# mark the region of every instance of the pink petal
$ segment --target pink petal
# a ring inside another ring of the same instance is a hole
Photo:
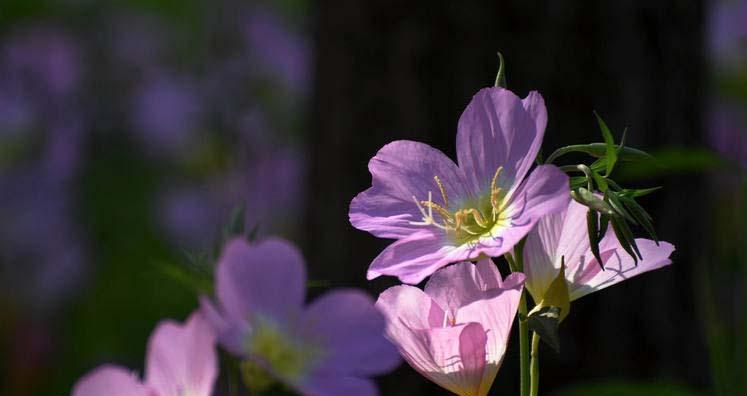
[[[279,239],[268,239],[252,245],[242,239],[234,239],[225,247],[218,264],[216,279],[216,294],[230,322],[239,322],[249,319],[255,315],[263,315],[282,321],[299,314],[305,298],[306,274],[303,258],[298,250],[289,242]]]
[[[212,330],[199,312],[195,312],[188,319],[184,325],[171,321],[163,321],[159,324],[149,340],[146,367],[146,383],[155,389],[160,396],[177,395],[185,393],[196,396],[208,396],[212,393],[213,385],[217,377],[218,371],[215,347],[215,340]]]
[[[541,145],[547,120],[547,115],[543,99],[538,93],[532,92],[523,101],[510,91],[502,88],[485,88],[476,93],[460,118],[456,143],[459,167],[463,169],[474,193],[479,194],[489,189],[491,181],[498,167],[503,166],[503,187],[512,189],[521,182],[532,165]]]
[[[456,316],[457,310],[463,306],[486,297],[487,290],[499,287],[502,282],[501,276],[496,267],[490,259],[483,259],[476,265],[469,262],[462,262],[441,269],[433,274],[425,286],[425,293],[434,300],[442,307],[447,308],[452,317]]]
[[[507,277],[504,283],[504,289],[494,289],[487,293],[483,298],[470,303],[460,308],[456,317],[456,323],[469,323],[473,322],[480,323],[487,332],[487,359],[490,364],[490,374],[494,377],[501,363],[509,340],[510,333],[516,314],[523,286],[524,275],[520,273],[513,273]]]
[[[529,233],[537,222],[544,216],[564,210],[568,204],[570,197],[568,182],[568,176],[553,165],[541,165],[536,168],[524,182],[511,196],[506,210],[510,218],[510,225],[488,238],[481,238],[479,243],[483,246],[482,250],[487,256],[498,257],[509,251],[525,236]]]
[[[372,187],[356,196],[351,203],[349,216],[351,224],[356,228],[367,231],[379,237],[399,239],[422,230],[423,226],[409,224],[412,222],[422,222],[422,215],[413,199],[428,200],[430,191],[434,202],[445,207],[438,185],[433,178],[438,175],[450,200],[454,200],[467,196],[463,173],[454,162],[440,151],[422,143],[410,141],[395,141],[383,147],[370,161],[369,168],[372,175]]]
[[[323,295],[310,304],[302,318],[302,329],[314,339],[320,341],[324,350],[324,365],[321,369],[329,374],[335,372],[337,376],[344,377],[350,374],[359,375],[372,375],[381,374],[392,370],[400,364],[401,360],[395,346],[385,338],[386,321],[383,315],[374,305],[373,299],[361,291],[350,289],[337,289]]]
[[[157,396],[156,393],[140,382],[136,375],[132,372],[122,367],[111,365],[104,365],[95,369],[77,381],[71,392],[72,396]]]
[[[483,385],[483,375],[486,363],[486,350],[487,336],[485,331],[479,323],[470,323],[449,327],[432,329],[425,333],[425,343],[429,348],[430,356],[432,360],[431,368],[425,367],[419,362],[411,362],[412,366],[422,374],[444,388],[459,395],[468,396],[485,396],[487,392],[480,392]]]
[[[572,301],[588,294],[608,287],[627,279],[649,271],[657,269],[671,264],[670,256],[674,252],[675,248],[671,243],[661,241],[658,247],[654,241],[643,239],[635,239],[643,257],[636,265],[632,257],[622,249],[614,236],[610,235],[600,244],[600,248],[609,251],[614,246],[618,246],[605,262],[603,272],[595,260],[587,264],[587,270],[580,279],[571,278],[570,297]]]

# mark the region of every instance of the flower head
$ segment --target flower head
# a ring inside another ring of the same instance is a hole
[[[216,294],[218,306],[203,297],[203,309],[218,333],[219,340],[226,349],[237,356],[259,366],[279,380],[307,395],[377,395],[375,385],[366,377],[392,370],[400,361],[395,348],[384,336],[385,322],[383,315],[376,309],[371,298],[361,292],[353,290],[337,290],[328,292],[304,308],[306,274],[303,260],[298,250],[286,241],[271,239],[251,245],[241,239],[234,239],[225,247],[218,264],[216,276]]]
[[[156,328],[149,341],[146,365],[145,381],[141,381],[135,374],[125,368],[113,365],[102,365],[82,378],[74,385],[72,396],[99,396],[103,395],[120,396],[210,396],[218,373],[216,354],[214,346],[215,339],[212,330],[199,313],[193,313],[184,325],[169,321],[163,321]]]
[[[478,258],[482,255],[496,257],[507,252],[530,231],[541,216],[561,210],[569,200],[568,177],[555,166],[541,165],[529,174],[542,142],[547,116],[543,98],[534,91],[523,100],[504,88],[486,88],[476,94],[460,118],[456,142],[458,165],[441,152],[425,144],[411,141],[395,141],[383,147],[369,163],[373,186],[355,197],[350,206],[350,220],[353,226],[379,237],[397,239],[374,260],[368,272],[369,279],[384,275],[392,275],[407,283],[418,283],[438,269],[450,263]]]
[[[656,243],[646,239],[635,239],[643,258],[636,263],[624,250],[610,229],[599,244],[604,270],[599,264],[590,249],[587,227],[586,216],[588,208],[572,200],[565,211],[544,217],[528,236],[524,249],[524,267],[526,278],[526,286],[536,303],[542,301],[554,281],[559,275],[563,262],[565,266],[565,277],[569,302],[615,284],[633,276],[671,264],[670,255],[675,250],[672,244],[665,242]],[[568,313],[561,312],[562,317]]]
[[[429,280],[423,292],[417,287],[405,285],[392,287],[380,295],[376,305],[386,314],[388,322],[387,335],[399,348],[406,361],[417,371],[439,385],[461,396],[483,396],[487,395],[503,359],[512,325],[521,295],[524,276],[519,273],[512,274],[504,282],[497,269],[488,258],[475,264],[464,262],[439,270]]]

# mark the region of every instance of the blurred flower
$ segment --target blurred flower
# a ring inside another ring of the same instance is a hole
[[[543,217],[532,232],[528,235],[524,248],[524,270],[526,277],[526,288],[539,305],[546,296],[554,280],[559,277],[562,261],[565,266],[565,278],[568,297],[565,301],[572,301],[620,282],[631,277],[671,264],[670,256],[674,250],[673,244],[661,241],[658,247],[653,240],[635,239],[643,258],[637,262],[623,250],[613,232],[609,229],[599,245],[604,268],[603,270],[592,254],[589,243],[586,215],[588,208],[571,200],[566,210]],[[560,315],[565,318],[567,310]]]
[[[730,106],[723,103],[720,103],[713,106],[708,116],[710,121],[708,130],[710,143],[716,150],[726,157],[740,164],[743,169],[747,169],[747,115],[744,108],[740,108],[737,106]]]
[[[408,363],[417,371],[439,385],[460,396],[486,396],[489,391],[503,359],[522,292],[524,274],[513,273],[503,281],[497,268],[490,259],[484,259],[475,264],[463,262],[439,270],[429,279],[424,291],[412,286],[403,285],[390,288],[380,295],[376,305],[384,312],[388,322],[387,335],[398,347]]]
[[[355,197],[350,206],[350,221],[353,226],[379,237],[397,239],[372,262],[368,272],[369,279],[384,275],[392,275],[407,283],[418,283],[436,270],[450,263],[478,258],[482,255],[497,257],[507,252],[528,233],[541,216],[563,210],[569,199],[568,177],[555,166],[540,165],[526,178],[540,148],[547,120],[543,98],[534,91],[523,101],[510,91],[500,88],[486,88],[476,93],[459,120],[457,139],[458,166],[441,152],[425,144],[411,141],[396,141],[383,147],[368,164],[373,178],[372,187]]]
[[[120,396],[210,396],[218,373],[217,357],[214,345],[214,336],[209,326],[198,313],[193,313],[183,326],[170,320],[162,321],[156,328],[149,341],[146,365],[145,381],[139,380],[135,374],[123,367],[112,365],[103,365],[81,378],[75,385],[72,392],[72,396],[99,396],[103,395]]]
[[[718,0],[712,2],[708,24],[709,31],[708,36],[710,50],[712,55],[711,59],[719,69],[730,69],[736,66],[744,67],[747,60],[747,17],[747,1],[739,0]]]
[[[179,78],[161,73],[150,77],[140,86],[132,100],[132,118],[133,128],[141,140],[146,150],[162,154],[169,154],[176,157],[187,157],[196,149],[199,144],[196,133],[202,126],[203,107],[196,85],[183,78]]]
[[[220,343],[233,354],[257,365],[279,380],[307,395],[376,395],[376,386],[368,377],[392,370],[400,362],[396,350],[384,337],[385,321],[383,316],[374,306],[372,299],[358,290],[334,290],[320,297],[304,308],[306,276],[304,262],[297,249],[284,240],[270,239],[251,245],[241,239],[234,239],[225,247],[216,269],[216,295],[219,305],[215,306],[206,298],[202,299],[203,311],[216,330]]]
[[[267,8],[255,7],[248,15],[245,30],[245,36],[249,50],[261,67],[263,72],[272,77],[276,77],[284,84],[286,89],[292,92],[306,92],[310,79],[310,59],[311,55],[310,46],[301,35],[294,33],[284,22],[281,17]]]

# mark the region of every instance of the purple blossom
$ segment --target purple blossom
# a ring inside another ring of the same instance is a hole
[[[214,336],[209,326],[198,313],[193,313],[184,325],[167,320],[158,324],[149,341],[146,362],[145,380],[141,381],[134,373],[123,367],[108,364],[100,366],[79,380],[73,387],[72,396],[99,396],[103,395],[120,396],[210,396],[218,373],[217,358],[214,346]]]
[[[144,82],[133,98],[132,109],[132,119],[133,127],[146,148],[157,153],[169,153],[175,155],[183,155],[184,151],[189,151],[195,149],[197,145],[196,130],[202,126],[202,105],[196,85],[187,80],[168,76],[162,73],[158,73]]]
[[[306,275],[304,261],[295,247],[283,240],[270,239],[251,245],[241,239],[234,239],[227,244],[219,260],[216,271],[216,287],[217,307],[206,298],[202,299],[203,311],[216,330],[219,342],[231,353],[256,364],[278,379],[305,395],[318,396],[377,395],[376,385],[368,377],[390,371],[400,363],[396,348],[384,338],[385,318],[375,307],[372,299],[360,291],[350,289],[334,290],[323,295],[304,307]]]
[[[483,255],[495,257],[507,252],[528,233],[542,216],[562,210],[569,200],[568,177],[555,166],[540,165],[527,176],[541,145],[547,120],[547,115],[543,99],[538,93],[532,91],[523,101],[510,91],[500,88],[486,88],[476,93],[459,120],[457,139],[458,166],[440,151],[422,143],[407,141],[396,141],[383,147],[368,164],[373,178],[372,187],[355,197],[350,206],[350,220],[353,226],[379,237],[397,239],[372,262],[368,272],[369,279],[384,275],[392,275],[407,283],[418,283],[438,269],[450,263],[475,259]]]
[[[423,291],[416,287],[405,285],[392,287],[381,294],[376,304],[388,318],[387,335],[398,347],[408,363],[417,371],[439,385],[460,396],[483,396],[487,395],[501,364],[508,344],[510,332],[522,293],[524,275],[519,273],[512,274],[504,282],[497,268],[489,258],[476,263],[462,262],[439,270],[430,278]]]
[[[604,267],[603,271],[591,252],[587,230],[586,215],[588,208],[572,200],[565,211],[543,217],[532,232],[528,235],[524,249],[524,267],[526,278],[526,288],[537,303],[541,302],[550,288],[551,284],[560,274],[562,260],[565,264],[565,279],[567,283],[568,300],[572,301],[591,293],[613,285],[631,277],[671,264],[670,256],[674,250],[674,245],[661,241],[658,247],[654,241],[643,239],[635,239],[643,258],[636,263],[623,249],[610,228],[600,243],[600,251]]]
[[[305,92],[310,80],[310,63],[311,53],[309,44],[299,35],[293,32],[281,18],[270,10],[262,7],[256,7],[249,15],[245,26],[245,35],[250,52],[266,74],[278,77],[290,92]]]
[[[742,0],[732,1],[715,0],[711,2],[712,6],[710,10],[708,25],[708,35],[709,45],[713,59],[718,67],[727,67],[743,65],[747,58],[747,13],[747,2]]]

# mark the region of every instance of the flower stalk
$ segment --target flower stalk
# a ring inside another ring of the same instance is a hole
[[[529,394],[531,396],[538,396],[539,374],[539,350],[540,336],[535,332],[533,332],[531,350],[531,355],[530,372],[531,382]]]
[[[529,327],[526,318],[528,313],[526,297],[526,289],[522,293],[518,310],[519,326],[520,348],[520,392],[521,396],[529,396],[531,379],[530,366]],[[523,249],[525,240],[522,240],[516,245],[513,256],[506,254],[506,257],[512,272],[523,272]]]

